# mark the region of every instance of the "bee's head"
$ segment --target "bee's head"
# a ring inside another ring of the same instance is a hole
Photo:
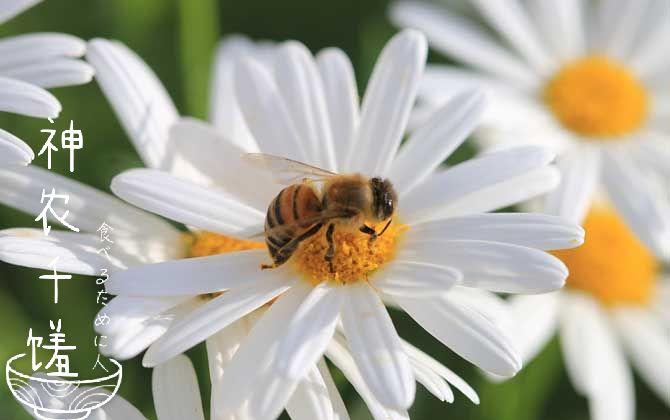
[[[388,179],[384,179],[377,177],[369,179],[373,197],[372,208],[373,215],[380,221],[388,220],[393,215],[397,199],[396,193],[391,183]]]

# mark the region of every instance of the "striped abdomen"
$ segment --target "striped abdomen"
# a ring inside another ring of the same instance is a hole
[[[322,208],[320,200],[312,187],[304,184],[294,184],[282,190],[269,205],[265,223],[265,233],[266,243],[275,265],[280,265],[289,259],[301,241],[314,234],[320,229],[321,225],[307,224],[301,222],[312,220],[320,215]],[[276,228],[283,225],[283,229]]]

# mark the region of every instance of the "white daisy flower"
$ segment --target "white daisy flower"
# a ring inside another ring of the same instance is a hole
[[[453,99],[398,151],[423,69],[427,46],[422,34],[406,30],[389,41],[378,60],[360,110],[351,65],[340,50],[328,49],[315,58],[298,42],[283,43],[272,57],[241,60],[234,69],[234,88],[244,123],[253,141],[240,148],[194,122],[179,145],[191,154],[190,164],[217,176],[218,186],[204,185],[154,170],[135,169],[115,177],[111,189],[126,201],[175,221],[227,237],[197,235],[193,256],[206,255],[219,242],[262,230],[267,205],[279,190],[262,174],[241,163],[240,156],[251,149],[284,156],[343,173],[360,172],[369,176],[389,176],[399,193],[398,220],[370,247],[366,234],[335,231],[334,276],[324,259],[323,231],[306,240],[285,266],[261,272],[258,265],[268,261],[267,251],[259,249],[134,267],[114,273],[107,290],[124,298],[157,297],[170,306],[211,293],[211,299],[196,309],[187,309],[145,353],[144,365],[153,366],[166,361],[217,333],[235,329],[250,314],[265,311],[221,374],[219,402],[226,414],[243,413],[253,418],[273,418],[281,412],[292,393],[324,353],[343,370],[351,382],[385,409],[404,417],[414,397],[415,378],[423,382],[412,354],[398,336],[381,298],[394,302],[451,349],[487,371],[506,376],[514,375],[522,366],[508,342],[490,320],[491,312],[480,313],[481,301],[498,302],[487,292],[542,293],[562,287],[567,271],[563,263],[543,251],[577,246],[583,241],[582,229],[553,216],[529,214],[485,214],[551,190],[558,184],[558,172],[549,165],[554,155],[534,146],[488,154],[443,171],[437,167],[471,133],[483,105],[481,95],[468,92]]]
[[[427,114],[456,90],[477,86],[485,87],[492,103],[475,136],[485,146],[509,146],[529,142],[551,146],[559,155],[557,164],[563,175],[562,185],[547,197],[546,210],[578,222],[584,218],[601,184],[624,219],[644,243],[659,255],[670,256],[670,206],[667,199],[667,181],[670,177],[670,95],[668,91],[670,68],[670,27],[667,23],[668,3],[663,0],[632,2],[613,0],[520,1],[516,0],[500,1],[470,0],[471,4],[506,45],[492,37],[485,26],[443,7],[422,2],[399,1],[391,7],[391,18],[401,26],[422,28],[436,50],[465,65],[466,69],[443,65],[430,65],[420,95],[424,100],[423,114]]]
[[[70,221],[81,229],[83,233],[53,232],[46,239],[38,229],[10,229],[0,232],[0,258],[11,263],[46,269],[55,256],[59,256],[59,270],[86,275],[97,275],[100,269],[112,266],[117,269],[197,255],[208,255],[259,246],[259,244],[201,231],[183,234],[158,218],[131,207],[104,193],[36,167],[28,167],[12,171],[0,171],[0,202],[34,214],[39,212],[38,198],[43,185],[51,185],[60,193],[69,194]],[[188,147],[179,147],[181,154],[171,153],[177,150],[166,146],[168,130],[174,143],[189,139],[196,129],[202,130],[202,141],[213,141],[217,147],[233,147],[214,130],[190,120],[179,121],[175,108],[158,79],[140,59],[122,44],[96,39],[90,43],[88,58],[97,70],[97,77],[130,137],[148,166],[168,168],[175,162],[174,173],[186,177],[214,179],[222,174],[216,165],[201,165],[208,157],[203,151],[194,159],[200,171],[194,172]],[[134,357],[162,335],[175,320],[205,304],[207,295],[169,297],[117,297],[100,311],[111,318],[111,323],[97,328],[97,332],[106,336],[107,347],[100,349],[105,355],[121,359]],[[286,407],[294,418],[328,418],[343,411],[339,397],[328,400],[319,397],[323,384],[331,385],[322,361],[315,365],[297,388]],[[477,404],[477,394],[452,372],[422,352],[403,342],[418,380],[441,400],[451,402],[454,398],[449,382]],[[264,308],[259,309],[242,320],[207,339],[211,376],[214,389],[212,400],[218,402],[219,384],[223,369]],[[362,380],[346,345],[333,343],[329,352],[339,363],[377,419],[401,415],[390,411],[376,400]],[[238,54],[251,47],[263,57],[268,45],[254,46],[246,40],[235,37],[223,43],[218,55],[215,93],[228,90],[229,68]],[[110,262],[96,252],[100,245],[96,231],[102,220],[114,227],[115,248]],[[225,120],[228,128],[236,127],[238,135],[244,127],[215,109],[213,121]],[[500,306],[499,301],[479,299],[489,306]],[[234,171],[232,156],[228,170]],[[133,68],[132,77],[125,71]],[[235,103],[227,101],[226,109]],[[58,214],[64,209],[56,208]]]
[[[91,67],[76,58],[85,53],[85,42],[71,35],[52,33],[35,33],[20,36],[6,37],[0,40],[0,92],[0,112],[9,112],[39,118],[56,118],[60,112],[61,106],[57,99],[44,88],[84,84],[91,80],[93,73]],[[0,166],[15,165],[26,165],[34,159],[34,153],[28,145],[7,131],[0,129]],[[4,23],[42,0],[10,0],[0,3],[0,24]]]
[[[670,326],[670,277],[662,273],[660,259],[644,246],[610,206],[601,203],[596,205],[588,214],[584,222],[587,239],[579,249],[556,252],[570,270],[566,288],[559,292],[537,296],[513,297],[510,304],[515,314],[509,320],[508,329],[525,362],[531,360],[557,332],[560,337],[566,367],[576,390],[588,398],[592,420],[635,419],[635,398],[632,375],[627,358],[641,377],[666,405],[670,406],[670,340],[668,333]]]

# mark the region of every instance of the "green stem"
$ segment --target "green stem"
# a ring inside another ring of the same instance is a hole
[[[209,77],[213,52],[219,36],[218,23],[218,9],[216,0],[178,0],[180,32],[180,49],[181,69],[184,83],[185,111],[190,115],[200,118],[205,118],[207,114],[207,105]]]

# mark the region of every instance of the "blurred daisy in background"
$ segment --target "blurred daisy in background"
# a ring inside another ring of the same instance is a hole
[[[84,55],[86,44],[82,40],[70,35],[54,33],[34,33],[0,39],[0,111],[40,118],[57,118],[62,108],[57,99],[45,89],[49,88],[89,83],[94,73],[90,66],[76,58]],[[34,154],[30,147],[14,135],[0,128],[0,166],[11,165],[26,165],[34,159]],[[25,10],[40,2],[40,0],[11,0],[0,3],[0,24],[4,23]]]
[[[475,22],[451,14],[449,10],[421,2],[398,2],[390,9],[393,20],[403,26],[422,27],[436,49],[469,66],[471,71],[444,65],[430,66],[421,94],[425,107],[416,114],[418,119],[447,98],[456,87],[484,87],[492,103],[475,137],[485,147],[510,147],[528,140],[553,147],[559,154],[557,165],[563,174],[561,186],[545,198],[543,210],[584,225],[587,235],[585,244],[578,249],[554,253],[566,263],[570,272],[566,288],[558,293],[510,299],[514,313],[508,328],[525,361],[530,361],[559,330],[568,371],[576,389],[589,398],[593,419],[634,419],[634,392],[630,370],[625,361],[625,353],[642,377],[666,404],[670,405],[670,340],[667,335],[669,298],[667,277],[662,274],[662,265],[670,256],[670,209],[667,190],[670,164],[670,137],[668,93],[670,62],[668,14],[668,2],[657,1],[629,2],[606,0],[597,3],[575,0],[558,2],[530,1],[523,6],[517,1],[498,2],[470,1],[484,19],[512,48],[504,47]]]
[[[491,104],[474,136],[484,147],[506,147],[529,142],[551,146],[558,154],[557,166],[563,174],[561,186],[547,198],[544,210],[581,223],[602,186],[622,217],[645,245],[659,255],[670,257],[670,210],[667,181],[670,177],[670,42],[670,26],[667,21],[670,6],[665,0],[623,1],[619,0],[511,1],[470,0],[483,19],[481,23],[452,12],[449,8],[420,1],[402,1],[391,5],[390,16],[398,25],[419,28],[426,33],[432,47],[467,68],[438,64],[429,66],[419,97],[424,100],[422,113],[428,115],[456,91],[476,87],[485,88]],[[487,29],[492,29],[502,40],[493,37]]]
[[[662,261],[639,240],[609,204],[598,203],[589,211],[583,225],[587,233],[584,245],[574,250],[559,251],[554,254],[564,261],[570,272],[566,286],[562,291],[550,294],[510,298],[514,314],[505,328],[512,335],[525,363],[533,359],[557,332],[560,336],[566,368],[576,390],[588,398],[592,418],[596,420],[635,419],[635,395],[632,375],[627,358],[642,378],[666,405],[670,405],[670,277],[662,272]]]
[[[375,401],[377,418],[404,417],[414,398],[415,379],[426,385],[425,369],[417,369],[415,351],[398,337],[381,298],[402,308],[429,332],[461,356],[492,373],[511,377],[522,367],[514,351],[492,321],[501,302],[490,292],[541,293],[561,288],[568,271],[560,261],[543,251],[576,247],[584,240],[582,228],[551,215],[485,213],[545,193],[558,185],[558,173],[549,164],[555,156],[538,147],[528,147],[488,154],[442,171],[437,167],[458,147],[476,125],[483,105],[481,95],[471,92],[460,94],[399,148],[424,66],[427,44],[419,32],[405,30],[389,41],[379,58],[360,109],[351,64],[341,51],[329,48],[314,58],[303,45],[292,41],[279,45],[274,56],[246,57],[233,67],[233,85],[248,142],[235,144],[211,128],[191,120],[177,125],[185,130],[172,143],[203,177],[188,180],[165,171],[134,169],[115,177],[111,190],[128,202],[196,229],[190,253],[196,258],[135,267],[114,273],[107,290],[126,299],[145,297],[167,302],[188,298],[206,303],[178,318],[145,354],[144,365],[155,366],[206,340],[219,335],[223,342],[235,343],[233,352],[222,347],[219,358],[227,361],[215,386],[216,400],[227,415],[243,413],[254,418],[274,418],[324,354],[334,362],[368,402]],[[261,151],[291,158],[343,173],[359,172],[390,177],[399,193],[399,220],[370,248],[365,234],[336,234],[335,280],[324,259],[323,231],[304,244],[286,266],[263,272],[258,267],[270,258],[264,249],[212,255],[218,248],[246,242],[236,238],[262,231],[267,205],[280,190],[270,179],[243,164],[240,156],[249,151]],[[236,341],[230,339],[250,317],[257,318],[248,335]]]

